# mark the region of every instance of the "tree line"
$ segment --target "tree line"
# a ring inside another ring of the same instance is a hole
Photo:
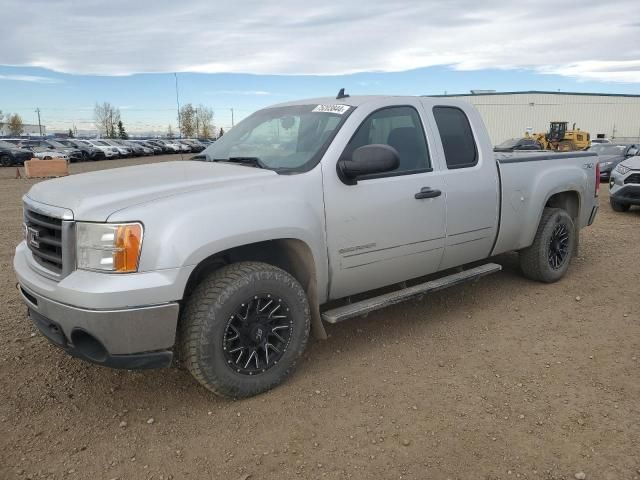
[[[194,107],[191,103],[183,106],[179,112],[178,123],[181,136],[187,138],[213,138],[224,135],[224,131],[221,127],[217,135],[213,119],[214,113],[212,109],[201,104]],[[96,103],[94,110],[94,124],[100,135],[107,138],[129,139],[129,137],[121,117],[120,109],[107,102]],[[0,130],[6,126],[10,136],[19,136],[23,134],[25,129],[23,120],[18,113],[5,115],[0,109]],[[167,131],[168,138],[174,135],[170,124]],[[70,128],[68,136],[73,137],[73,133]]]
[[[10,136],[19,136],[23,134],[24,130],[24,123],[20,115],[16,113],[7,115],[5,120],[5,115],[0,109],[0,131],[6,126]]]

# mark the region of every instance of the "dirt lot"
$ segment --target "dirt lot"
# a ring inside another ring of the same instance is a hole
[[[16,169],[1,169],[0,174],[0,287],[0,478],[139,479],[282,479],[286,478],[457,479],[572,478],[583,471],[588,479],[640,479],[640,208],[625,214],[613,213],[608,204],[606,184],[602,184],[601,210],[594,226],[583,231],[581,249],[566,278],[553,286],[533,283],[519,276],[515,255],[498,257],[505,270],[474,285],[461,286],[330,328],[328,341],[313,341],[295,375],[283,386],[259,397],[237,402],[218,399],[201,388],[185,372],[174,369],[142,372],[115,371],[74,360],[50,345],[31,325],[16,291],[12,263],[13,250],[21,236],[21,197],[34,181],[13,179]],[[124,160],[72,165],[73,172],[127,165],[151,160]]]

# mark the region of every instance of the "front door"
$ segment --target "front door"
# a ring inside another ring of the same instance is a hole
[[[355,113],[366,116],[344,150],[341,158],[348,158],[357,147],[370,144],[385,144],[394,147],[399,153],[400,165],[395,171],[359,179],[356,185],[345,185],[337,176],[335,165],[323,165],[325,193],[327,239],[331,269],[330,298],[338,298],[421,276],[438,270],[445,243],[445,192],[440,168],[433,161],[425,133],[421,104],[417,101],[407,105],[388,107],[362,112],[363,105]]]

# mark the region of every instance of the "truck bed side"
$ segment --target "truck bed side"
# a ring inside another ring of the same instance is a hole
[[[561,205],[567,209],[579,229],[588,225],[598,204],[595,192],[597,154],[588,152],[578,152],[558,153],[537,152],[531,153],[495,154],[501,185],[501,206],[499,231],[492,255],[527,247],[532,244],[543,210],[547,205],[554,206]]]

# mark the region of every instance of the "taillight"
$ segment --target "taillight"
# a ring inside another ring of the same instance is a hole
[[[595,174],[595,191],[594,196],[598,198],[599,193],[600,183],[600,170],[599,163],[596,163]]]

